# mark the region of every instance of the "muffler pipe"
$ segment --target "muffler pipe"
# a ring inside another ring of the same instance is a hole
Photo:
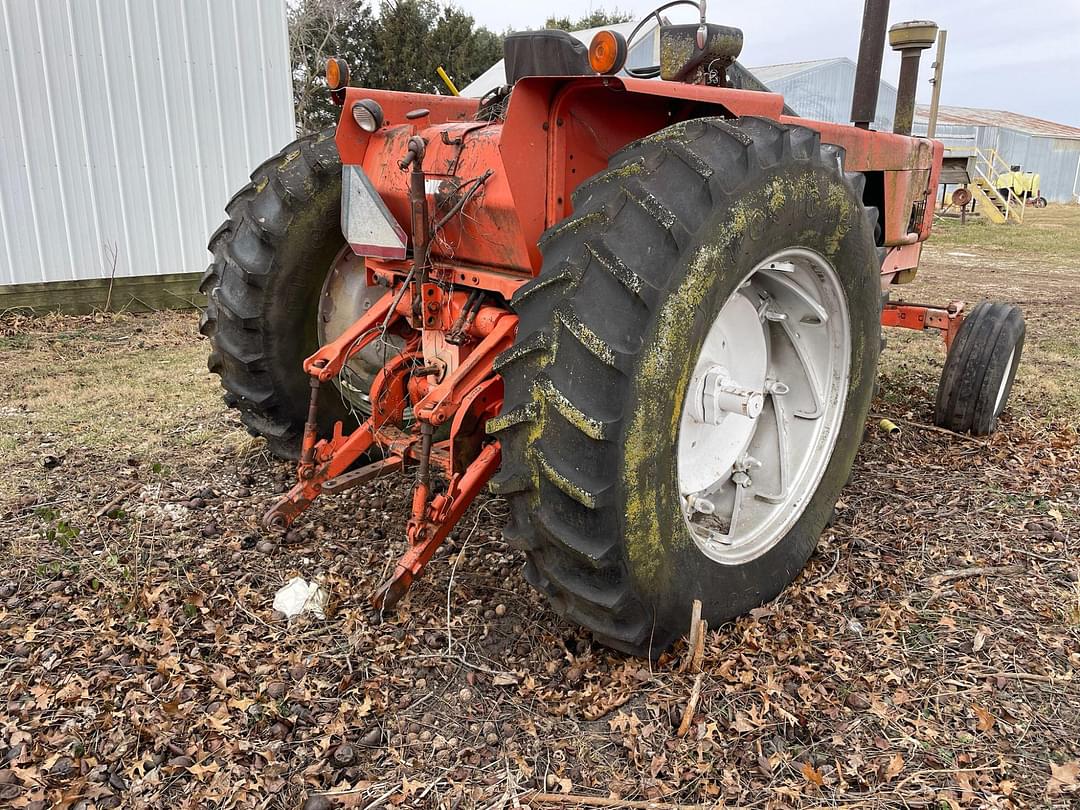
[[[852,103],[851,120],[857,128],[869,129],[875,118],[878,98],[887,24],[889,11],[889,0],[866,0],[864,10]]]
[[[892,48],[901,54],[901,65],[894,118],[894,133],[908,136],[912,133],[921,52],[932,46],[936,40],[938,28],[934,22],[918,20],[898,23],[889,29],[889,41]]]

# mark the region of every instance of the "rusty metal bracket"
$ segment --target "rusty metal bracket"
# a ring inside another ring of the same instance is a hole
[[[393,456],[372,463],[353,471],[341,475],[328,481],[322,485],[322,492],[326,494],[335,495],[385,475],[401,470],[404,465],[405,459],[400,456]]]
[[[965,301],[952,301],[943,307],[934,305],[906,303],[902,301],[889,301],[884,306],[881,317],[881,325],[888,327],[904,328],[921,331],[935,328],[941,332],[947,351],[950,347],[964,320],[965,314]]]
[[[408,590],[415,579],[453,527],[499,466],[501,455],[499,444],[494,442],[486,446],[463,474],[454,476],[446,493],[437,496],[428,504],[421,530],[414,538],[410,538],[410,548],[398,562],[391,577],[382,584],[371,597],[373,605],[382,610],[392,608]]]

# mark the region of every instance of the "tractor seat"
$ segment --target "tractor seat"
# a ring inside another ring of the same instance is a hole
[[[588,57],[588,48],[572,35],[562,30],[550,29],[538,31],[514,32],[504,39],[504,61],[507,84],[513,85],[520,79],[530,76],[572,76],[593,74]]]

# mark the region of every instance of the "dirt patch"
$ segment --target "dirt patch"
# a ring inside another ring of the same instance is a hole
[[[806,570],[778,600],[708,634],[698,705],[686,736],[676,735],[696,677],[682,670],[683,648],[654,666],[601,649],[553,613],[519,576],[522,560],[499,537],[506,504],[489,497],[473,508],[398,610],[380,618],[365,601],[402,549],[407,482],[391,478],[316,505],[284,539],[264,534],[258,517],[293,477],[223,407],[191,314],[3,321],[0,333],[0,674],[0,803],[95,807],[295,806],[326,791],[353,807],[563,808],[539,792],[716,806],[1066,806],[1078,800],[1080,681],[1080,454],[1074,409],[1080,357],[1076,309],[1080,262],[978,243],[979,231],[947,232],[928,247],[924,271],[908,297],[929,300],[987,295],[1023,302],[1030,328],[1023,372],[999,434],[988,440],[961,439],[928,429],[941,352],[933,335],[891,333],[876,410],[900,420],[903,434],[889,439],[871,424],[835,521]],[[320,579],[332,594],[328,618],[285,621],[270,608],[275,591],[294,575]],[[1039,212],[1060,218],[1080,233],[1080,210]]]

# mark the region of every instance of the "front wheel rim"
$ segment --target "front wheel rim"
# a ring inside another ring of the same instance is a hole
[[[1009,384],[1013,377],[1013,369],[1016,358],[1016,349],[1014,346],[1004,367],[1004,372],[995,398],[994,413],[995,417],[999,415],[1003,410]]]
[[[761,262],[740,282],[711,325],[700,350],[684,400],[677,449],[678,482],[684,522],[698,547],[711,559],[725,565],[744,564],[768,552],[792,529],[818,488],[835,446],[844,412],[850,374],[851,328],[846,296],[835,268],[821,254],[802,248],[788,248]]]

